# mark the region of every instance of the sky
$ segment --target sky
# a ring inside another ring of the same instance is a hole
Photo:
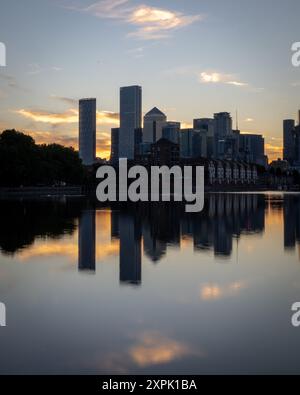
[[[283,119],[297,119],[297,113],[300,108],[300,68],[292,66],[292,44],[300,41],[299,17],[300,13],[300,0],[294,0],[108,0],[1,0],[0,23],[0,41],[6,45],[6,67],[0,67],[0,129],[13,128],[32,135],[38,143],[58,143],[78,148],[78,99],[85,97],[97,97],[97,156],[109,158],[110,146],[110,129],[119,125],[119,87],[138,84],[143,87],[143,113],[156,106],[165,112],[169,120],[181,121],[184,128],[190,126],[194,118],[212,117],[215,112],[227,111],[232,113],[235,122],[238,109],[238,125],[242,132],[264,134],[267,153],[271,159],[281,157]]]

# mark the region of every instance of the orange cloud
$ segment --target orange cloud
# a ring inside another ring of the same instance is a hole
[[[191,349],[184,344],[172,339],[167,338],[162,336],[157,332],[146,332],[140,336],[140,339],[137,345],[132,347],[129,351],[129,353],[132,359],[138,366],[143,367],[160,364],[164,364],[191,354]]]
[[[46,111],[21,109],[16,111],[19,115],[32,120],[36,122],[46,123],[54,125],[59,124],[67,124],[78,123],[79,117],[79,113],[77,109],[72,108],[62,113],[48,112]],[[119,114],[114,112],[106,111],[97,111],[97,123],[102,124],[115,125],[119,125]]]
[[[200,296],[202,300],[214,300],[221,299],[221,298],[235,294],[245,287],[245,283],[241,281],[237,281],[232,283],[227,286],[222,287],[218,285],[214,284],[207,284],[202,287],[200,291]]]
[[[165,9],[156,8],[148,6],[140,6],[132,12],[128,20],[131,23],[140,26],[136,31],[129,35],[144,39],[156,39],[168,37],[167,36],[166,32],[172,30],[184,27],[204,18],[200,15],[190,16],[184,15],[181,13],[172,11]]]
[[[37,144],[50,144],[54,143],[69,147],[73,147],[74,149],[78,150],[78,131],[72,131],[72,135],[67,135],[62,132],[56,130],[51,132],[47,131],[24,130],[29,135],[35,140]],[[96,149],[96,153],[97,157],[105,158],[109,158],[110,156],[111,138],[110,133],[104,132],[97,132]]]
[[[180,12],[143,5],[137,6],[131,5],[130,0],[101,0],[85,8],[69,7],[82,12],[87,12],[101,19],[105,18],[116,19],[137,27],[135,31],[131,32],[128,36],[146,40],[153,39],[159,39],[168,37],[171,31],[193,24],[195,22],[203,19],[203,15],[186,15]]]

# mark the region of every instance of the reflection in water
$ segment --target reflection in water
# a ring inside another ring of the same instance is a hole
[[[196,214],[185,213],[184,205],[166,203],[103,207],[99,203],[77,199],[34,201],[1,201],[0,206],[0,299],[9,307],[10,332],[0,331],[0,373],[128,373],[132,374],[267,373],[299,373],[299,334],[291,325],[290,306],[300,297],[299,258],[293,251],[300,243],[300,194],[211,194],[206,196],[204,212]],[[82,271],[92,272],[93,276],[82,275]]]
[[[95,210],[84,210],[81,215],[79,221],[78,249],[78,256],[79,254],[78,263],[78,268],[79,270],[95,272],[96,262],[96,254],[95,241],[96,243],[95,235],[96,231],[95,230],[96,225],[95,222]]]
[[[128,283],[138,285],[141,283],[141,231],[140,218],[135,214],[126,213],[122,212],[119,216],[119,224],[120,246],[120,283]]]
[[[96,243],[96,230],[103,232],[102,224],[99,228],[96,223],[97,204],[83,201],[13,201],[1,202],[0,209],[1,216],[0,239],[0,249],[5,254],[13,254],[23,251],[34,243],[35,239],[48,237],[54,240],[59,240],[67,234],[72,235],[76,230],[76,223],[78,218],[78,270],[96,272],[96,257],[105,256],[105,252],[114,253],[119,250],[120,282],[137,285],[141,284],[142,243],[144,253],[153,263],[157,263],[166,256],[169,247],[182,249],[188,239],[193,244],[195,254],[212,250],[216,256],[228,258],[232,255],[233,239],[238,241],[243,234],[258,234],[263,232],[265,227],[265,211],[269,210],[283,214],[284,224],[284,248],[293,250],[300,239],[300,197],[296,194],[274,195],[266,196],[262,194],[211,194],[205,197],[205,209],[200,213],[186,214],[183,205],[163,203],[140,204],[133,207],[117,207],[106,213],[110,216],[110,243],[102,244],[101,240]],[[64,252],[67,248],[71,256],[72,245],[50,247],[44,244],[34,248],[37,256],[41,250],[44,254]]]

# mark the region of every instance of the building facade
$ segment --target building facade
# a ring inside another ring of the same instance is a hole
[[[110,161],[113,163],[117,163],[119,159],[119,133],[120,129],[118,128],[112,128],[111,131],[111,152]]]
[[[142,118],[142,88],[139,86],[120,87],[120,120],[119,143],[119,158],[126,158],[133,161],[135,152],[135,131],[137,128],[141,128]]]
[[[81,99],[79,102],[79,155],[84,165],[89,166],[93,165],[95,163],[96,155],[96,98],[91,98],[89,99]]]
[[[294,129],[295,127],[295,121],[291,119],[287,120],[283,120],[283,159],[287,161],[291,164],[295,161],[296,150],[295,147],[296,142]]]
[[[180,122],[168,121],[164,127],[162,129],[162,138],[164,138],[176,144],[180,143],[179,142],[179,135],[181,126]]]
[[[167,118],[165,114],[156,107],[155,107],[147,113],[144,117],[143,141],[143,142],[148,143],[154,143],[158,141],[158,140],[162,138],[162,131],[167,122]]]

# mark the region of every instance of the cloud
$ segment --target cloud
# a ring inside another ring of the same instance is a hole
[[[56,143],[68,147],[72,147],[78,151],[78,130],[72,130],[67,132],[62,130],[48,131],[36,130],[28,129],[22,131],[31,136],[36,142],[38,144],[49,144]],[[105,158],[110,158],[111,138],[110,133],[99,131],[97,133],[96,148],[96,152],[98,157]]]
[[[123,6],[129,2],[129,0],[101,0],[81,10],[90,13],[99,18],[125,19],[132,8],[124,8]]]
[[[245,288],[245,283],[241,281],[237,281],[232,283],[227,286],[222,287],[216,284],[207,284],[202,287],[200,291],[200,298],[203,300],[217,300],[226,297],[234,295],[240,291],[241,289]]]
[[[155,331],[149,331],[143,333],[139,338],[138,343],[129,350],[129,354],[131,358],[138,366],[143,367],[165,364],[184,357],[195,354],[188,346],[182,343],[172,339],[163,336],[159,333]]]
[[[202,83],[214,83],[212,84],[219,83],[232,85],[238,87],[245,87],[250,85],[246,82],[242,82],[237,80],[236,81],[234,76],[230,74],[226,74],[215,72],[201,72],[198,76],[199,81]]]
[[[16,110],[18,114],[24,116],[22,117],[28,118],[36,122],[49,123],[49,124],[74,123],[78,122],[78,111],[76,110],[69,110],[63,113],[53,113],[45,111],[20,109],[21,110]]]
[[[71,98],[58,96],[54,95],[51,95],[50,98],[53,99],[64,102],[65,103],[69,105],[76,106],[77,106],[79,101],[80,100]]]
[[[61,69],[63,68],[55,66],[49,67],[44,67],[44,68],[40,66],[41,65],[37,63],[33,63],[28,65],[29,69],[27,72],[27,74],[32,75],[36,75],[41,73],[45,71],[54,71],[58,72],[63,70]]]
[[[73,109],[73,108],[61,113],[44,111],[38,110],[30,110],[22,109],[15,111],[20,115],[24,117],[32,120],[36,122],[46,123],[54,125],[61,124],[69,124],[78,123],[78,109]],[[97,123],[102,124],[115,125],[119,125],[119,114],[114,112],[106,111],[97,111]],[[68,98],[59,98],[65,100]]]
[[[129,33],[128,36],[140,39],[147,40],[162,39],[170,36],[170,32],[192,24],[203,19],[204,15],[186,15],[181,12],[173,11],[172,10],[153,7],[147,5],[133,6],[129,0],[102,0],[83,8],[79,8],[69,7],[69,8],[88,13],[102,19],[117,19],[123,22],[136,27],[136,30]]]
[[[132,13],[128,21],[133,24],[139,26],[135,32],[130,33],[130,36],[132,36],[143,39],[158,39],[168,37],[170,31],[184,27],[192,24],[197,21],[203,19],[203,16],[198,15],[192,16],[185,15],[181,13],[168,10],[164,9],[155,8],[147,6],[140,6]]]
[[[0,81],[3,81],[6,85],[9,88],[26,92],[29,92],[29,89],[25,88],[20,85],[15,77],[7,74],[0,74]]]

